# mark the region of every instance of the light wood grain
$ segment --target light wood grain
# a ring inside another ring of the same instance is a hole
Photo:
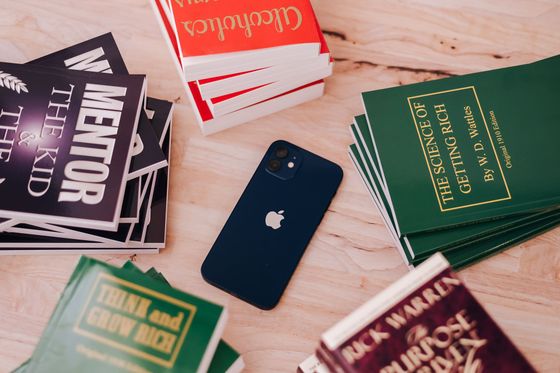
[[[243,353],[249,372],[290,372],[313,350],[322,331],[407,272],[377,212],[346,155],[346,146],[352,141],[347,128],[353,115],[361,112],[359,93],[363,91],[528,62],[560,52],[560,6],[557,0],[445,0],[388,1],[382,0],[314,0],[313,4],[337,62],[334,76],[328,80],[324,98],[210,137],[202,138],[148,3],[144,0],[69,1],[65,0],[2,0],[0,10],[0,60],[21,63],[108,31],[113,32],[131,72],[149,75],[149,94],[177,102],[173,138],[168,248],[156,256],[136,256],[136,263],[144,269],[155,265],[177,287],[228,305],[231,317],[224,338]],[[342,164],[346,179],[307,251],[280,305],[272,312],[260,311],[206,284],[200,276],[199,267],[269,143],[281,137]],[[541,372],[560,372],[560,230],[556,230],[460,272],[463,278],[484,306]],[[77,256],[49,257],[0,257],[0,372],[8,372],[29,357],[77,260]],[[111,264],[122,265],[127,256],[98,256]]]

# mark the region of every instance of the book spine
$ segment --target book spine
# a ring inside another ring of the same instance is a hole
[[[316,353],[317,358],[327,367],[330,372],[337,373],[344,373],[344,371],[341,367],[336,361],[334,356],[333,356],[323,342],[321,342],[319,347],[317,348]]]
[[[297,372],[306,373],[331,373],[325,363],[318,358],[316,354],[312,354],[298,366]]]

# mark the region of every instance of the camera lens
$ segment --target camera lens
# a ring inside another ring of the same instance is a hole
[[[279,160],[275,159],[273,159],[268,162],[268,166],[267,168],[272,172],[276,172],[280,170],[282,165],[282,164]]]
[[[276,150],[275,154],[277,158],[282,159],[286,158],[289,154],[289,149],[284,146],[279,146]]]

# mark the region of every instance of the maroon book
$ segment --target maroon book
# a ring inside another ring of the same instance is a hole
[[[462,372],[466,373],[485,372],[536,372],[530,364],[452,271],[443,256],[437,254],[369,301],[322,335],[318,356],[323,359],[332,371],[343,372],[380,372],[384,373],[433,372]]]

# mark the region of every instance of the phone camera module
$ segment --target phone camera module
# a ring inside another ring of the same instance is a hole
[[[284,159],[288,157],[289,153],[289,151],[287,147],[283,146],[279,146],[276,150],[275,153],[276,157],[280,159]]]
[[[282,166],[282,164],[279,160],[275,159],[273,159],[268,162],[268,167],[267,165],[268,170],[272,172],[276,172],[280,170]]]

